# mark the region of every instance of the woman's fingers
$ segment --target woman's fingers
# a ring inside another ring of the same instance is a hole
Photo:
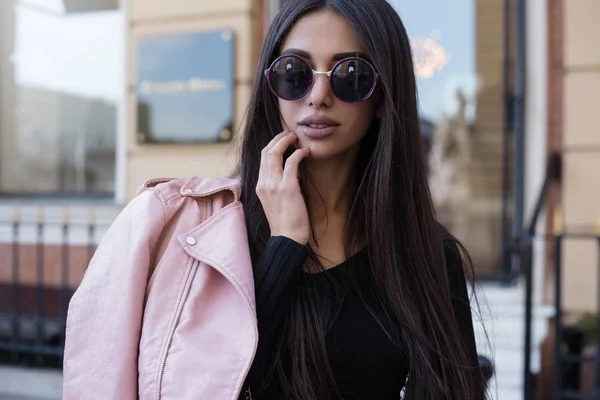
[[[309,235],[309,220],[306,206],[297,177],[299,164],[310,152],[306,149],[297,149],[287,159],[284,167],[283,162],[284,154],[297,140],[297,136],[289,132],[283,132],[273,138],[267,146],[262,150],[259,177],[256,188],[256,192],[261,203],[269,224],[271,235],[276,236],[282,235],[290,238],[301,244],[307,244]]]
[[[296,181],[298,177],[299,163],[304,159],[310,155],[310,149],[296,149],[292,154],[286,161],[285,166],[283,173],[283,179],[290,179]]]
[[[268,160],[269,156],[268,155],[271,148],[282,138],[290,134],[290,131],[284,131],[275,136],[267,145],[261,152],[261,156],[259,174],[259,181],[269,178],[268,164]]]
[[[267,154],[267,165],[269,181],[273,179],[277,181],[281,179],[283,174],[283,155],[286,150],[297,140],[297,136],[294,134],[289,134],[279,139],[270,149]]]
[[[267,154],[271,148],[282,138],[287,136],[292,133],[290,130],[285,130],[274,137],[271,140],[263,150],[263,152],[264,150]]]

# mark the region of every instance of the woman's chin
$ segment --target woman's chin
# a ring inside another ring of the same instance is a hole
[[[298,148],[306,148],[310,149],[310,154],[307,159],[321,162],[337,159],[342,155],[346,153],[348,149],[345,148],[339,144],[332,140],[307,140],[307,138],[300,137],[300,141],[298,144]]]
[[[323,146],[307,146],[311,150],[310,154],[306,160],[313,161],[326,161],[335,158],[336,153],[330,149],[323,148]]]

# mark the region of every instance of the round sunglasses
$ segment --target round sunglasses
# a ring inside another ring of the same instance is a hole
[[[311,89],[316,75],[327,75],[332,92],[337,98],[346,103],[356,103],[364,101],[370,97],[376,86],[378,79],[378,75],[371,63],[359,57],[345,58],[336,63],[330,71],[325,72],[313,70],[308,61],[298,55],[285,55],[277,58],[264,73],[271,91],[282,100],[292,101],[300,99],[306,95]]]

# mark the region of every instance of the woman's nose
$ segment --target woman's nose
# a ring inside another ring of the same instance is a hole
[[[333,94],[331,90],[328,73],[324,72],[316,72],[314,75],[314,82],[308,97],[309,105],[319,108],[320,107],[331,107],[333,103]]]

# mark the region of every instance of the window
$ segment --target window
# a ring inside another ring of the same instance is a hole
[[[115,181],[115,161],[117,106],[123,84],[123,24],[121,11],[116,10],[116,1],[85,0],[76,2],[65,0],[12,0],[0,5],[0,79],[2,90],[0,94],[0,195],[74,195],[113,196]]]
[[[506,216],[507,194],[505,187],[512,187],[512,175],[504,160],[511,160],[511,146],[506,146],[505,67],[505,1],[459,0],[425,0],[413,1],[389,0],[400,14],[411,40],[419,97],[423,140],[426,145],[431,191],[439,217],[444,225],[465,244],[473,259],[479,277],[497,277],[502,260],[503,229],[511,223]],[[508,185],[502,186],[506,177]]]

